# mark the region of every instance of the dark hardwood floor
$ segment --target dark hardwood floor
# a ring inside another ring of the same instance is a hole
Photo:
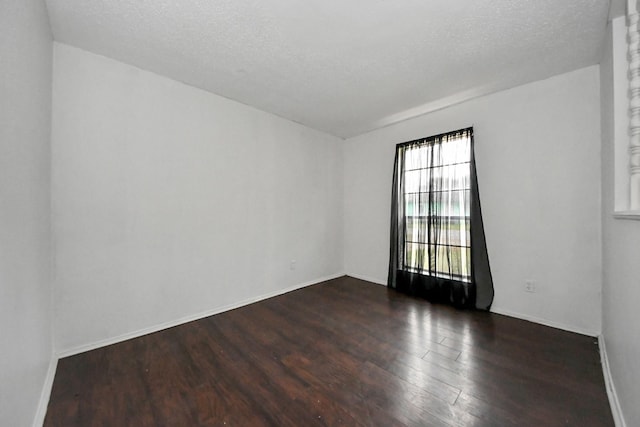
[[[613,426],[595,339],[499,315],[462,311],[405,296],[378,285],[344,277],[180,326],[60,360],[44,425],[48,426],[308,426],[313,425],[382,426]]]

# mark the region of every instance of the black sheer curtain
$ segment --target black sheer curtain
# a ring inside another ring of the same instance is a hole
[[[393,179],[391,222],[391,241],[388,286],[405,293],[424,297],[433,302],[449,303],[457,307],[489,310],[494,294],[481,214],[473,145],[473,129],[469,128],[397,145]]]

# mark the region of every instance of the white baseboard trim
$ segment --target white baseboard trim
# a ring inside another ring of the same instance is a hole
[[[51,393],[57,367],[58,358],[54,355],[52,355],[48,368],[37,409],[33,423],[33,427],[41,427],[44,422]]]
[[[113,337],[74,347],[69,349],[60,350],[56,353],[58,358],[63,358],[110,345],[156,332],[227,311],[242,307],[257,302],[277,296],[309,286],[344,276],[343,272],[323,277],[286,288],[278,290],[230,304],[202,312],[152,326]]]
[[[346,273],[347,276],[361,280],[371,282],[378,285],[387,286],[387,285],[386,281],[382,281],[382,280],[369,277],[357,274],[350,273]]]
[[[626,427],[626,424],[620,405],[615,387],[611,373],[604,338],[602,334],[598,336],[598,340],[604,379],[607,393],[614,421],[616,427]]]
[[[492,307],[491,312],[507,316],[529,321],[551,327],[591,337],[595,337],[599,334],[589,330],[578,328],[560,323],[523,314],[515,312],[505,309],[496,307]],[[346,272],[347,276],[385,286],[387,286],[386,281],[358,274]]]
[[[509,310],[493,306],[490,311],[494,313],[516,318],[563,330],[591,337],[597,337],[599,334],[593,331],[580,328],[545,319],[540,318],[515,312]]]

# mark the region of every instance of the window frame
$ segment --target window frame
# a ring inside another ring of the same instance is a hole
[[[403,190],[402,198],[403,208],[403,243],[402,270],[414,273],[425,274],[433,277],[458,281],[468,283],[472,281],[471,247],[472,243],[471,234],[471,177],[472,157],[471,148],[472,128],[468,128],[449,132],[400,144],[400,146],[420,144],[415,149],[426,149],[434,144],[438,143],[442,144],[455,143],[457,139],[467,139],[466,143],[469,147],[468,156],[465,160],[422,167],[405,168],[408,150],[404,152],[402,176],[404,183],[403,188],[406,189],[406,173],[422,170],[430,170],[462,165],[466,165],[466,186],[457,185],[447,190],[442,189],[432,190],[435,186],[430,182],[426,190],[422,191],[422,182],[418,184],[418,191],[409,191]],[[436,215],[440,218],[455,218],[459,224],[466,224],[460,228],[461,240],[466,244],[446,244],[431,242],[429,238],[429,233],[425,233],[426,241],[413,241],[407,234],[407,224],[410,219],[414,221],[424,219],[429,220],[429,215],[420,215],[420,200],[418,203],[417,216],[412,209],[412,215],[408,215],[406,195],[426,195],[427,203],[431,200],[429,193],[453,193],[461,192],[466,193],[464,215]],[[445,271],[438,269],[438,259],[437,255],[432,270],[430,246],[437,252],[439,247],[446,247],[459,249],[461,259],[460,274],[454,273],[451,268],[447,258],[447,263],[449,270]],[[415,251],[409,248],[410,245],[422,247],[430,253],[426,256],[427,264],[421,267],[412,262],[409,255]],[[447,138],[450,140],[438,142],[441,138]],[[433,175],[427,179],[434,180]],[[464,251],[467,256],[462,256]],[[467,274],[462,274],[465,269]],[[461,239],[464,233],[465,238]]]

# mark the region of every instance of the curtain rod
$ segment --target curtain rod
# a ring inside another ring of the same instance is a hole
[[[448,135],[459,133],[469,132],[472,137],[473,135],[473,126],[465,128],[459,129],[454,131],[446,132],[432,136],[420,138],[413,140],[396,144],[397,149],[398,148],[406,145],[410,145],[421,142],[427,143],[438,138]]]

